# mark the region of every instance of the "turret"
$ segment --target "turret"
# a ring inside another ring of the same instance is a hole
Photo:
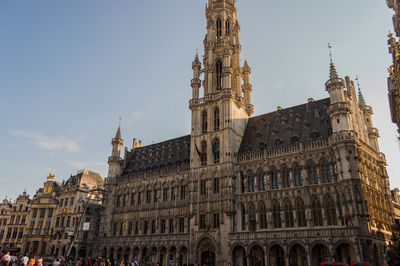
[[[246,59],[244,62],[244,65],[242,69],[243,81],[242,89],[244,94],[244,101],[247,107],[251,105],[251,98],[252,86],[250,82],[250,77],[251,69]]]
[[[330,76],[329,80],[325,84],[326,89],[329,93],[330,99],[330,106],[328,110],[328,115],[330,116],[332,123],[332,127],[333,133],[350,130],[350,120],[349,122],[350,107],[345,94],[345,81],[341,78],[339,78],[338,74],[331,58],[330,67]]]
[[[198,55],[197,51],[196,54],[195,59],[192,64],[193,74],[193,79],[191,80],[192,94],[192,99],[199,99],[199,89],[201,85],[200,75],[201,65]]]
[[[108,177],[111,178],[116,178],[121,172],[122,158],[120,157],[121,149],[123,145],[123,140],[121,137],[121,131],[119,126],[115,136],[112,140],[111,145],[112,143],[112,153],[108,160],[109,168]]]
[[[378,142],[379,132],[377,128],[373,127],[372,118],[373,111],[371,107],[367,105],[365,99],[363,95],[360,87],[358,83],[358,101],[360,108],[363,112],[363,113],[365,124],[367,128],[367,135],[369,139],[370,146],[379,153],[379,147]]]

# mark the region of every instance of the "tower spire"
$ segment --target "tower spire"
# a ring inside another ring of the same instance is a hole
[[[355,80],[357,81],[358,91],[358,101],[360,106],[366,106],[365,98],[364,97],[361,90],[359,82],[359,78],[357,75]]]
[[[330,80],[333,80],[338,79],[338,75],[335,67],[333,62],[332,55],[332,46],[329,42],[328,44],[329,51],[330,63]]]

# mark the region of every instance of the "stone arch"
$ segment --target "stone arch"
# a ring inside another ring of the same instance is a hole
[[[168,259],[167,254],[168,256],[168,251],[167,247],[163,246],[160,249],[160,263],[163,265],[168,265]]]
[[[247,266],[246,251],[243,244],[242,243],[238,243],[233,246],[231,254],[232,254],[232,258],[233,264],[235,266]]]
[[[331,256],[329,250],[328,245],[322,241],[318,241],[312,245],[311,252],[311,257],[312,265],[318,265],[323,262],[331,259]]]
[[[135,246],[133,249],[132,255],[132,259],[134,260],[138,260],[139,258],[140,251],[139,247]]]
[[[357,256],[356,251],[353,244],[351,242],[347,241],[339,241],[334,247],[334,252],[335,252],[334,256],[336,261],[344,263],[349,264],[357,260]]]
[[[295,242],[291,244],[288,249],[289,250],[288,254],[289,258],[289,265],[292,266],[305,266],[308,264],[307,260],[306,249],[304,244],[297,242]]]
[[[169,254],[168,261],[172,261],[173,264],[176,264],[176,259],[177,249],[173,244],[169,249]]]
[[[188,250],[186,246],[181,246],[179,249],[178,256],[178,260],[177,258],[178,264],[178,265],[182,265],[187,263],[188,259]]]
[[[119,263],[123,257],[123,251],[122,247],[119,247],[117,250],[117,254],[116,259],[117,257],[117,262]]]
[[[208,236],[206,236],[198,240],[196,247],[196,256],[198,261],[201,262],[201,265],[214,266],[216,262],[217,252],[216,247],[215,240]]]
[[[255,243],[249,248],[249,257],[250,265],[248,266],[265,266],[265,254],[261,244]]]
[[[157,261],[157,247],[153,246],[150,251],[150,261],[155,262]]]
[[[109,256],[111,262],[114,261],[115,257],[115,251],[114,247],[111,247],[109,253],[110,251]]]
[[[127,247],[125,250],[123,258],[124,258],[125,264],[130,260],[131,255],[131,251],[130,247]]]
[[[270,246],[268,250],[268,251],[270,266],[278,266],[285,265],[284,250],[281,244],[277,243],[278,242],[273,242]]]

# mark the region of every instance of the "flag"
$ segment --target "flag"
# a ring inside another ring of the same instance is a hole
[[[212,150],[214,157],[217,157],[218,156],[218,152],[216,146],[215,148],[214,142],[211,141],[212,149]]]
[[[205,153],[204,152],[200,152],[197,146],[197,144],[195,144],[196,151],[197,153],[201,158],[205,156]]]
[[[343,198],[343,203],[345,211],[344,219],[345,221],[346,226],[348,226],[349,222],[352,218],[351,214],[349,210],[347,202],[345,197],[343,194],[344,200]]]

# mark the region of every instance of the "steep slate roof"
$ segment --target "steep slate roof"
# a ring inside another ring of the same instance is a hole
[[[310,140],[321,139],[327,139],[332,132],[330,119],[327,113],[327,109],[330,104],[330,99],[327,98],[316,101],[312,101],[308,103],[284,109],[250,118],[248,122],[240,148],[238,153],[257,152],[266,149],[273,148],[279,146],[287,146],[297,142],[304,142]]]
[[[161,168],[176,165],[185,164],[189,165],[190,157],[190,145],[191,135],[181,137],[158,143],[133,149],[132,151],[128,152],[126,159],[127,160],[126,165],[123,172],[124,174]]]

